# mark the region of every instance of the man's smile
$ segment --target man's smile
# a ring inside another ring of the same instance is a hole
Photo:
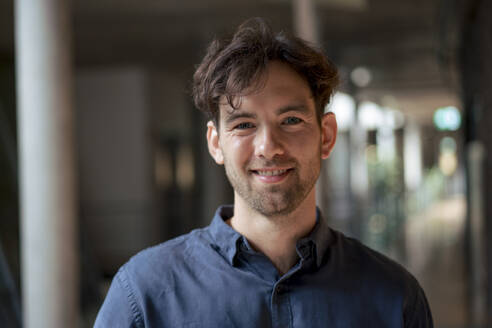
[[[283,173],[287,172],[287,169],[281,169],[277,170],[257,170],[253,172],[255,173],[264,176],[275,176],[285,174]]]
[[[259,180],[262,182],[267,183],[277,183],[283,181],[293,170],[293,168],[267,168],[269,169],[265,169],[251,170],[252,174]]]

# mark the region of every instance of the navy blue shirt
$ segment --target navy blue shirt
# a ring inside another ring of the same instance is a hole
[[[359,242],[329,228],[318,212],[317,223],[310,235],[297,242],[298,263],[285,274],[281,276],[268,258],[252,249],[246,239],[223,221],[233,215],[233,207],[225,206],[218,209],[210,226],[197,230],[141,252],[120,268],[114,279],[96,320],[95,327],[328,327],[378,328],[391,327],[433,327],[431,313],[424,293],[416,280],[401,266],[384,256],[364,246]]]

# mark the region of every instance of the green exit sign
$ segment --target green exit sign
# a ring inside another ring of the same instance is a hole
[[[454,131],[458,130],[461,125],[461,115],[459,111],[456,107],[452,106],[444,107],[437,109],[434,113],[433,120],[435,125],[439,130],[446,131]]]

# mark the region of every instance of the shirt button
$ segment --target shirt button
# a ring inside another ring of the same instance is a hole
[[[282,294],[287,291],[286,287],[282,286],[283,285],[278,285],[276,288],[276,293],[278,294]]]

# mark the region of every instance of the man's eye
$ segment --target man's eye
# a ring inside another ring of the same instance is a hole
[[[248,122],[243,122],[245,123],[240,123],[234,127],[236,128],[234,129],[240,129],[240,130],[252,128],[254,127],[252,123]]]
[[[284,124],[291,125],[293,125],[301,123],[303,121],[300,118],[296,117],[288,117],[284,120]]]

